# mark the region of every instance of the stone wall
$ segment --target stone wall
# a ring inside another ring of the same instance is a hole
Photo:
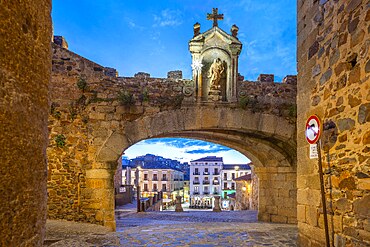
[[[296,182],[296,174],[295,167],[255,167],[254,170],[258,178],[259,183],[258,186],[258,219],[263,221],[283,223],[297,223],[297,210],[296,212],[297,203],[296,199],[297,195]]]
[[[276,115],[285,117],[289,119],[293,122],[297,121],[296,120],[296,99],[297,91],[296,84],[292,83],[263,82],[257,81],[258,82],[250,81],[243,81],[239,82],[238,93],[238,102],[239,106],[246,109],[250,109],[254,112],[263,112]]]
[[[370,95],[370,25],[370,6],[368,0],[346,0],[326,1],[300,0],[298,4],[298,115],[297,127],[298,163],[297,168],[299,245],[304,246],[324,246],[323,214],[317,164],[317,159],[309,160],[309,146],[305,139],[304,129],[306,119],[312,114],[318,115],[326,127],[323,134],[324,147],[323,156],[324,176],[329,226],[329,236],[333,246],[370,246],[369,206],[370,202]]]
[[[250,205],[251,207],[252,200],[250,188],[251,188],[251,180],[246,181],[242,180],[243,181],[236,181],[235,204],[235,210],[249,210],[251,209]]]
[[[0,246],[42,246],[45,228],[46,214],[46,185],[47,165],[46,148],[48,140],[47,133],[48,101],[48,87],[50,79],[51,65],[50,59],[51,53],[50,43],[51,39],[51,1],[37,0],[25,0],[18,4],[13,1],[1,1],[0,22],[0,161],[0,172],[1,176],[0,183]]]
[[[252,171],[251,176],[252,174],[251,191],[252,189],[251,196],[251,202],[250,209],[253,210],[258,210],[258,194],[259,190],[258,187],[259,183],[258,178],[254,171],[254,169],[252,166]]]

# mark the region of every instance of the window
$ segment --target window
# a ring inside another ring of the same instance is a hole
[[[195,168],[195,173],[198,173],[199,169],[198,171],[198,168]]]
[[[208,168],[205,168],[205,172],[209,173],[208,172]]]
[[[217,176],[218,172],[218,168],[214,168],[214,172]]]
[[[235,179],[235,173],[232,173],[232,179]]]
[[[227,192],[224,192],[224,198],[227,198]]]
[[[166,188],[166,184],[162,184],[162,190],[164,191],[168,190]]]
[[[144,184],[144,191],[148,191],[148,184]]]
[[[224,189],[227,189],[227,182],[224,182]]]
[[[165,174],[163,174],[163,179],[161,180],[166,181],[167,179],[167,175]]]
[[[195,192],[199,192],[199,186],[194,186],[194,190]]]
[[[224,173],[224,180],[227,180],[227,173]]]
[[[144,180],[148,180],[148,174],[144,174]]]
[[[158,180],[157,174],[153,174],[153,180],[156,181]]]
[[[156,191],[157,191],[157,184],[153,184],[153,190]]]
[[[235,190],[235,183],[232,183],[231,185],[231,189],[234,190]]]

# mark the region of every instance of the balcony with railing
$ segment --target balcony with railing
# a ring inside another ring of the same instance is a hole
[[[220,175],[220,172],[213,172],[213,175]]]
[[[153,181],[158,181],[158,178],[156,177],[151,180]]]
[[[193,184],[196,185],[198,184],[199,186],[200,182],[201,181],[193,181]]]
[[[214,191],[213,193],[214,195],[218,195],[219,194],[218,191]]]
[[[203,180],[203,184],[210,184],[210,181],[208,180]]]
[[[201,193],[197,192],[193,192],[193,195],[199,195]]]
[[[205,195],[209,195],[211,193],[208,191],[204,191],[203,194]]]
[[[203,172],[203,175],[210,175],[210,173],[208,172]]]
[[[218,180],[213,180],[212,184],[215,185],[220,185]]]
[[[200,172],[193,172],[193,175],[200,175]]]
[[[168,178],[165,177],[160,180],[162,181],[168,181]]]

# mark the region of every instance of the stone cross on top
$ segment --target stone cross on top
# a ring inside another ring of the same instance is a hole
[[[218,20],[223,20],[224,18],[224,14],[218,14],[218,8],[213,8],[212,14],[207,13],[207,20],[213,20],[213,27],[218,26]]]

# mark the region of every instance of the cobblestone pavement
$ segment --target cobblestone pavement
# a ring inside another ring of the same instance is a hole
[[[190,246],[192,247],[231,246],[296,246],[297,231],[297,227],[293,225],[262,223],[256,221],[257,211],[244,211],[222,212],[218,213],[207,211],[195,211],[178,213],[174,212],[168,212],[128,213],[128,211],[116,211],[117,227],[117,232],[109,232],[105,227],[88,224],[67,222],[63,221],[48,221],[47,226],[47,235],[44,246],[126,246]]]

